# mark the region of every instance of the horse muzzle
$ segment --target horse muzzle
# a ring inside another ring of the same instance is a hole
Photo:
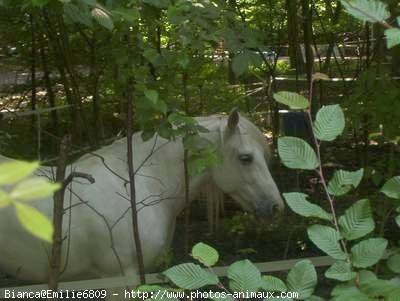
[[[276,217],[281,216],[284,210],[284,206],[283,202],[263,202],[263,203],[255,207],[255,208],[254,212],[256,216],[261,217]]]

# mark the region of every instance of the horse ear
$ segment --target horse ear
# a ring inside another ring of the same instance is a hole
[[[239,122],[239,113],[237,108],[234,108],[230,113],[228,119],[228,127],[230,130],[234,130],[237,126]]]

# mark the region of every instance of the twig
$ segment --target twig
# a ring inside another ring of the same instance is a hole
[[[133,159],[133,143],[132,139],[133,133],[132,134],[133,122],[133,94],[132,85],[133,84],[129,83],[127,94],[127,153],[128,169],[129,177],[130,197],[132,221],[134,239],[135,243],[136,253],[136,258],[138,265],[139,275],[141,284],[145,284],[145,276],[144,263],[139,229],[138,220],[138,215],[136,205],[136,196],[135,177],[135,173]]]
[[[324,191],[329,202],[331,211],[333,218],[333,223],[337,232],[340,233],[338,222],[334,205],[334,200],[329,193],[327,185],[322,166],[321,154],[320,149],[321,143],[317,139],[313,131],[312,132],[312,137],[315,147],[317,155],[319,165],[318,169],[315,170],[321,181]],[[313,84],[315,79],[312,77],[310,81],[309,102],[309,108],[306,110],[308,118],[311,128],[313,123],[312,116],[311,107],[313,96]],[[347,248],[346,243],[342,238],[340,241],[344,252],[346,255],[348,261],[349,259],[348,251]]]
[[[65,176],[68,156],[68,152],[70,141],[70,137],[65,135],[60,146],[60,158],[58,164],[56,175],[56,181],[62,183],[61,188],[54,195],[53,222],[54,229],[53,242],[50,259],[49,270],[49,278],[48,282],[50,290],[57,290],[58,286],[58,280],[61,270],[61,250],[63,241],[62,234],[63,215],[65,211],[64,208],[64,195],[66,187],[72,182],[75,177],[84,178],[93,184],[95,181],[91,175],[79,172],[71,172],[66,179]]]

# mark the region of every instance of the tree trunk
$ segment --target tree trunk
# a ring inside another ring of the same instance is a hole
[[[36,73],[36,41],[35,28],[35,24],[34,19],[32,14],[30,14],[29,17],[30,21],[31,33],[31,62],[30,66],[31,76],[31,109],[32,111],[36,110],[37,99],[36,94],[37,90]],[[32,129],[34,133],[35,131],[36,115],[32,115]]]
[[[39,37],[40,49],[39,49],[42,68],[43,72],[43,76],[44,84],[46,88],[46,94],[49,105],[53,109],[56,105],[55,95],[53,90],[52,85],[49,68],[48,67],[46,55],[45,46],[43,35],[40,34]],[[53,110],[52,112],[51,110],[52,128],[55,134],[58,138],[59,134],[59,128],[58,115],[57,110]]]
[[[288,45],[289,46],[288,51],[290,62],[291,68],[295,68],[299,74],[305,72],[305,68],[300,49],[299,40],[298,33],[299,35],[298,26],[298,18],[297,14],[298,10],[298,0],[286,0],[287,18]]]
[[[98,58],[96,49],[97,47],[96,42],[97,38],[96,31],[94,31],[91,41],[89,45],[90,51],[90,60],[89,83],[89,90],[92,95],[93,115],[94,130],[93,133],[94,139],[97,146],[101,145],[104,138],[104,129],[102,115],[101,105],[101,101],[99,93],[99,83],[101,75],[101,68],[97,68],[99,58]]]
[[[312,49],[312,11],[310,5],[310,0],[302,0],[301,5],[302,3],[303,24],[304,44],[306,63],[306,71],[307,79],[310,84],[311,81],[312,73],[313,71],[314,57]]]
[[[328,14],[331,20],[332,25],[336,25],[339,22],[340,18],[340,14],[342,10],[342,6],[339,0],[336,3],[336,8],[334,12],[332,6],[332,1],[330,0],[325,0],[325,6]],[[335,56],[334,49],[334,48],[336,44],[335,34],[331,31],[327,33],[328,37],[329,44],[328,47],[326,54],[326,58],[323,67],[324,72],[327,72],[329,68],[332,54]]]

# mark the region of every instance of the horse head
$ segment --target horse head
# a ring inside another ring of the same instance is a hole
[[[233,110],[227,119],[221,119],[220,132],[221,139],[220,150],[224,161],[219,165],[213,168],[212,173],[213,179],[218,187],[238,202],[244,210],[248,211],[261,216],[270,216],[282,212],[284,208],[284,204],[277,186],[272,177],[268,167],[268,162],[271,155],[270,150],[265,137],[257,127],[244,117],[240,116],[237,110]]]

